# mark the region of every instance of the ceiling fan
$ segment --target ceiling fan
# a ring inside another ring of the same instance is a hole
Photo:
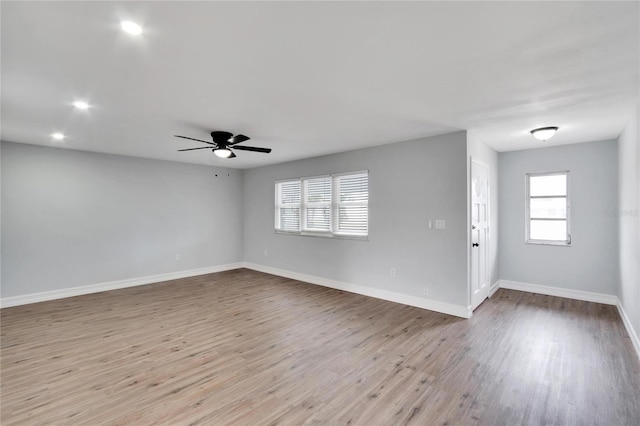
[[[231,133],[223,131],[212,131],[210,134],[213,142],[210,142],[185,136],[173,135],[176,137],[201,142],[211,145],[202,147],[183,149],[177,151],[187,151],[203,149],[211,149],[215,155],[221,158],[235,158],[236,156],[231,148],[239,150],[267,153],[271,152],[271,148],[264,148],[248,146],[237,146],[235,145],[251,139],[249,137],[241,134],[235,135],[235,136]]]

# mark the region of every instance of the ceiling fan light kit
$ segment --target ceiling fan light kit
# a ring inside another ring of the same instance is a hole
[[[216,149],[213,151],[215,155],[221,158],[228,158],[230,157],[232,153],[229,149],[225,148],[220,148],[222,149]]]
[[[268,148],[255,147],[249,146],[235,146],[250,139],[249,137],[241,134],[235,135],[235,136],[231,133],[223,131],[212,131],[211,134],[212,142],[202,140],[180,135],[173,135],[176,137],[208,144],[208,146],[183,149],[177,151],[187,151],[205,149],[211,149],[216,156],[220,158],[235,158],[236,156],[232,149],[266,153],[270,153],[272,149]]]

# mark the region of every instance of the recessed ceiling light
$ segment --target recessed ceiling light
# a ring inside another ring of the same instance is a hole
[[[61,140],[65,139],[65,135],[64,134],[59,132],[55,132],[50,135],[52,139],[60,141]]]
[[[545,141],[549,139],[554,136],[558,129],[558,127],[544,127],[542,128],[538,128],[530,131],[531,134],[537,139],[543,141]]]
[[[142,32],[142,27],[134,22],[130,21],[122,21],[121,24],[121,29],[127,33],[133,35],[140,35]]]
[[[73,105],[76,109],[83,110],[88,110],[90,106],[87,102],[81,101],[75,101],[74,100]]]

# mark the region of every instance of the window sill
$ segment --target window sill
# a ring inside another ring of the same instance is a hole
[[[527,240],[524,244],[539,245],[557,246],[564,247],[571,247],[571,243],[570,242],[562,241],[556,241],[536,240]]]
[[[301,232],[295,232],[275,230],[275,234],[311,237],[316,237],[334,239],[341,239],[354,240],[369,241],[368,236],[341,234],[317,233],[305,231]]]

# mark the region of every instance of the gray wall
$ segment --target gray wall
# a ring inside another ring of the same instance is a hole
[[[242,260],[242,171],[201,166],[3,142],[1,146],[2,201],[2,297],[8,297],[225,264]],[[181,261],[176,261],[176,253],[181,254]]]
[[[467,163],[466,132],[456,133],[247,170],[244,176],[245,227],[244,234],[245,261],[300,273],[422,297],[424,288],[428,286],[429,294],[426,298],[467,307],[468,298],[467,279]],[[274,181],[285,178],[362,170],[369,169],[370,189],[370,233],[368,241],[274,234]],[[428,229],[429,219],[446,219],[446,230]],[[397,277],[390,277],[390,268],[397,268]]]
[[[484,164],[489,167],[490,173],[490,203],[489,207],[490,211],[489,246],[488,258],[489,268],[489,284],[493,285],[500,279],[499,272],[499,204],[498,206],[499,183],[498,179],[499,173],[499,159],[498,152],[487,145],[475,136],[472,132],[468,132],[468,152],[470,158]],[[469,219],[469,225],[472,220]]]
[[[615,295],[619,279],[618,266],[618,219],[606,212],[617,209],[618,158],[616,141],[604,141],[546,148],[499,153],[500,169],[499,175],[500,197],[500,279]],[[546,172],[570,170],[570,219],[572,242],[571,247],[525,244],[525,175],[529,172]]]
[[[640,333],[640,247],[640,219],[639,215],[640,207],[640,108],[636,107],[635,114],[620,136],[618,144],[619,148],[619,207],[618,211],[619,221],[620,283],[618,290],[618,296],[635,330],[636,334]]]

